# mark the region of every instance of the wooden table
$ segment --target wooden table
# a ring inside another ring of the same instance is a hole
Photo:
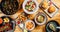
[[[55,14],[55,16],[51,18],[47,15],[47,17],[48,19],[46,23],[51,20],[56,20],[60,24],[60,9],[59,12]],[[35,29],[30,32],[45,32],[45,26],[46,24],[43,25],[42,26],[39,26],[39,25],[35,27]],[[23,9],[21,9],[15,14],[14,15],[10,15],[10,17],[15,19],[16,17],[18,17],[18,15],[20,15],[21,12],[23,12]],[[18,27],[18,25],[16,25],[16,28],[14,32],[22,32],[22,30]],[[31,17],[30,18],[33,19],[36,14],[32,14],[32,15],[30,15]],[[43,12],[44,13],[41,9],[38,9],[39,12]],[[40,0],[37,0],[39,4],[41,1]],[[4,16],[4,14],[0,14],[0,16]],[[22,2],[23,0],[21,0]],[[60,1],[60,0],[59,0]],[[36,13],[37,13],[37,12]],[[33,18],[32,17],[33,17]]]
[[[48,16],[47,17],[48,19],[46,23],[51,20],[56,20],[60,25],[60,11],[56,14],[55,15],[55,16],[51,18]],[[45,25],[47,24],[45,24],[41,26],[36,26],[34,30],[30,31],[33,32],[45,32]],[[22,32],[22,31],[17,25],[16,28],[15,32]],[[45,13],[43,11],[39,9],[39,11]],[[33,17],[33,16],[32,15],[32,17]]]
[[[34,30],[31,31],[31,32],[45,32],[45,26],[46,24],[42,25],[42,26],[36,26]],[[55,14],[55,16],[51,18],[49,16],[46,17],[48,18],[47,23],[49,20],[56,20],[60,24],[60,11],[59,12]],[[15,32],[22,32],[22,30],[18,26],[16,26],[16,29]],[[31,17],[31,20],[33,16],[35,16],[36,14],[33,14],[31,15],[32,17]],[[44,13],[40,8],[38,11],[40,12],[43,12]],[[39,4],[40,3],[40,0],[37,0]],[[32,16],[32,15],[34,15]],[[22,9],[23,10],[23,9]]]

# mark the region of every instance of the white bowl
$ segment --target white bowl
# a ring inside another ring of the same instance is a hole
[[[27,20],[25,23],[25,29],[30,31],[34,29],[35,27],[35,23],[31,20]],[[33,25],[32,29],[27,29],[26,26],[27,21],[28,22],[32,22],[34,26]]]
[[[33,14],[38,11],[38,4],[36,0],[31,0],[34,1],[36,5],[36,8],[31,12],[30,12],[25,9],[25,4],[26,6],[27,1],[31,1],[29,0],[25,0],[23,3],[23,9],[25,13],[29,14]]]
[[[35,19],[36,24],[41,25],[45,24],[47,20],[47,16],[43,13],[41,12],[36,15],[34,21]],[[45,19],[44,20],[42,23],[39,23],[36,19],[36,18],[39,14],[40,15],[44,16]]]

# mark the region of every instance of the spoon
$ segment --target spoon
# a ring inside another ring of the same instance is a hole
[[[59,25],[58,27],[55,28],[60,29]]]

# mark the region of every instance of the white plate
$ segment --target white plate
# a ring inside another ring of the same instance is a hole
[[[41,25],[45,24],[47,21],[47,17],[45,13],[39,12],[35,17],[35,19],[34,19],[36,23],[36,24]],[[44,16],[44,21],[41,23],[39,23],[36,19],[36,18],[39,14],[40,15]]]
[[[36,3],[36,8],[31,12],[30,12],[25,9],[25,4],[26,6],[27,1],[31,1],[29,0],[25,0],[23,3],[23,8],[24,12],[26,12],[28,14],[33,14],[38,11],[38,4],[36,0],[31,0],[33,1]]]
[[[50,13],[49,14],[48,9],[50,6],[48,8],[44,10],[50,17],[52,17],[58,12],[58,8],[57,8],[52,4],[51,6],[54,6],[56,9],[56,11],[52,13]]]
[[[25,28],[26,30],[30,31],[34,29],[35,27],[35,23],[31,20],[27,20],[25,23]],[[32,22],[34,26],[33,25],[32,29],[30,29],[28,30],[26,27],[26,23],[28,22]]]

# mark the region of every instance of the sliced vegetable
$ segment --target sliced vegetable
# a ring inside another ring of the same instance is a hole
[[[56,31],[56,26],[55,28],[54,24],[51,23],[49,26],[51,30],[52,29],[54,31]]]

